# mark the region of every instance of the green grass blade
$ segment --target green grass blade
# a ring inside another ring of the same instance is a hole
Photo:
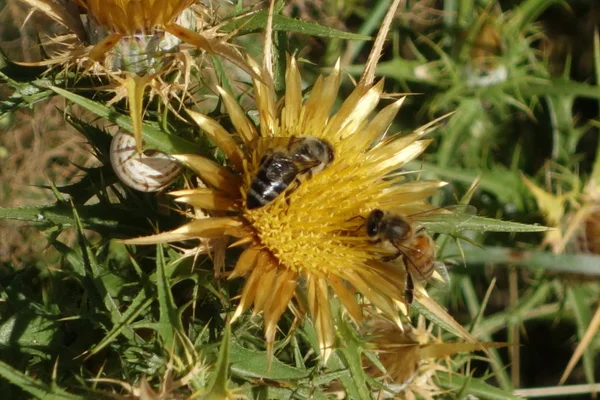
[[[484,312],[483,307],[478,298],[474,285],[469,277],[464,277],[461,282],[461,287],[463,292],[466,305],[470,315],[473,321],[476,322],[479,314]],[[497,349],[493,348],[488,350],[491,359],[490,364],[497,380],[502,388],[509,391],[513,389],[510,376],[508,374]],[[483,341],[492,341],[493,339],[491,335],[485,334],[477,337]]]
[[[131,303],[123,315],[120,322],[114,326],[111,330],[102,340],[102,341],[95,346],[89,351],[88,356],[96,354],[118,337],[119,334],[123,333],[123,329],[131,329],[130,324],[146,309],[152,304],[153,300],[152,298],[148,297],[148,293],[144,290],[142,290]]]
[[[352,40],[371,40],[369,36],[347,32],[317,24],[317,23],[295,19],[279,14],[275,14],[273,20],[273,31],[291,32],[311,36]],[[245,17],[238,18],[224,25],[221,30],[225,32],[232,32],[238,29],[237,36],[250,33],[262,31],[265,29],[268,17],[268,10],[254,13]]]
[[[73,214],[76,224],[80,253],[86,272],[86,276],[92,280],[97,294],[101,298],[105,308],[110,314],[112,324],[117,326],[123,317],[119,310],[120,307],[112,297],[104,279],[108,275],[104,274],[104,268],[98,263],[95,255],[91,250],[83,231],[83,227],[76,208],[73,205]],[[136,335],[130,327],[124,326],[121,332],[127,339],[133,339]]]
[[[502,264],[506,265],[511,264],[532,269],[538,268],[553,272],[571,273],[598,276],[600,275],[600,256],[588,254],[563,254],[557,255],[550,252],[518,250],[511,248],[487,246],[482,248],[475,247],[469,244],[464,244],[464,253],[468,264]],[[450,249],[447,254],[451,254]],[[457,250],[455,254],[459,254]]]
[[[589,300],[590,298],[590,294],[586,287],[570,287],[567,291],[567,301],[574,314],[577,330],[577,338],[581,341],[585,334],[587,329],[590,324],[592,317]],[[594,359],[595,352],[591,345],[583,353],[582,360],[585,376],[588,383],[592,384],[595,382]]]
[[[464,393],[472,395],[482,399],[493,400],[513,400],[522,399],[521,397],[515,396],[510,393],[496,387],[487,384],[484,380],[460,375],[443,372],[438,372],[436,375],[437,380],[440,387],[450,390],[457,390],[464,389]]]
[[[84,400],[85,397],[70,394],[59,388],[53,386],[47,385],[24,374],[1,361],[0,362],[0,376],[21,389],[39,399],[50,400]]]
[[[179,314],[178,310],[173,297],[166,269],[166,263],[163,252],[163,248],[160,244],[156,250],[156,258],[157,272],[156,276],[157,282],[159,309],[160,315],[158,325],[158,330],[161,337],[166,348],[170,350],[174,349],[175,341],[174,343],[176,331],[180,332],[184,332],[183,326]]]

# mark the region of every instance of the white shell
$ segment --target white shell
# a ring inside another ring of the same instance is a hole
[[[157,151],[150,154],[138,153],[136,149],[136,142],[134,137],[126,133],[118,132],[112,139],[110,151],[110,160],[115,173],[122,183],[133,189],[144,192],[151,192],[158,191],[170,184],[181,172],[181,166],[171,157],[163,153]]]

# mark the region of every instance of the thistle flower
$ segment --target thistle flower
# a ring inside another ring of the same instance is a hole
[[[492,342],[483,343],[443,342],[432,334],[432,325],[427,326],[423,317],[419,316],[416,326],[406,325],[403,330],[399,330],[397,326],[389,321],[380,317],[373,317],[365,322],[363,332],[368,339],[369,346],[378,358],[385,370],[383,371],[363,355],[363,364],[366,368],[365,372],[373,378],[381,378],[385,389],[380,392],[377,397],[381,399],[394,398],[399,395],[407,399],[413,399],[417,398],[430,399],[438,398],[444,391],[436,384],[435,373],[452,371],[446,365],[450,357],[459,353],[466,353],[493,348],[505,347],[506,343]]]
[[[421,138],[426,130],[381,141],[402,103],[403,99],[394,102],[369,119],[383,94],[383,80],[373,85],[359,85],[336,113],[331,113],[341,83],[339,63],[329,76],[318,78],[306,101],[302,100],[301,79],[296,60],[290,57],[286,77],[286,90],[283,106],[279,109],[269,73],[254,64],[254,71],[263,78],[253,80],[260,125],[254,126],[231,95],[219,88],[225,106],[243,146],[239,146],[228,132],[212,118],[188,110],[195,121],[225,153],[229,161],[229,168],[197,155],[174,156],[189,166],[210,188],[184,190],[171,193],[177,201],[215,212],[234,212],[231,216],[210,218],[192,222],[170,232],[126,241],[131,244],[147,244],[196,238],[218,238],[228,235],[239,238],[237,245],[248,244],[228,278],[243,277],[247,279],[233,320],[252,307],[254,314],[263,313],[267,346],[271,353],[278,321],[294,296],[301,302],[305,299],[317,333],[322,354],[326,360],[334,344],[334,328],[329,304],[331,288],[353,319],[359,321],[363,318],[355,293],[359,293],[400,326],[399,311],[404,311],[404,268],[380,261],[381,253],[364,232],[364,216],[374,209],[384,209],[408,215],[433,208],[424,201],[444,183],[436,181],[409,182],[403,175],[395,172],[424,151],[431,140]],[[247,193],[265,152],[285,139],[309,135],[331,143],[335,158],[325,169],[264,207],[250,210],[246,207]]]
[[[73,64],[88,66],[86,72],[92,71],[100,75],[108,75],[116,85],[113,103],[127,96],[138,153],[142,148],[142,116],[144,92],[148,86],[151,90],[150,96],[159,95],[168,106],[170,98],[186,99],[191,70],[196,65],[189,55],[179,51],[178,45],[184,42],[208,52],[225,58],[250,74],[254,73],[238,51],[219,30],[219,26],[203,27],[202,32],[194,32],[195,27],[202,25],[200,9],[206,15],[209,11],[201,7],[196,0],[67,0],[66,5],[50,0],[22,0],[75,33],[80,43],[75,46],[70,46],[66,52],[41,62],[23,64],[44,65],[62,64],[68,67]],[[163,82],[162,77],[173,71],[177,71],[175,80],[170,83]],[[77,4],[87,10],[87,15],[80,19]],[[167,53],[173,57],[166,58]]]

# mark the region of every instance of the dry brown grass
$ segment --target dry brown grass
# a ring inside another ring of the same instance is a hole
[[[2,166],[0,170],[0,207],[17,207],[46,204],[52,202],[54,197],[51,191],[42,187],[52,182],[59,186],[74,182],[80,172],[77,166],[90,166],[95,161],[90,152],[84,137],[65,122],[61,110],[64,106],[64,100],[56,99],[51,101],[38,104],[31,109],[22,109],[5,117],[7,122],[0,132],[0,162]],[[40,56],[35,39],[35,29],[44,25],[34,18],[27,23],[25,29],[21,26],[27,15],[26,7],[16,1],[9,1],[7,5],[0,4],[0,45],[9,57],[19,60],[38,60]],[[39,231],[25,224],[12,221],[0,221],[0,263],[7,262],[20,265],[40,259],[46,246],[46,241]],[[9,88],[0,86],[0,99],[11,94]]]

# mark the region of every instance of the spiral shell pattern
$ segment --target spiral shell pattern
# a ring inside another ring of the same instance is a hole
[[[133,189],[143,192],[153,192],[161,190],[167,186],[181,173],[182,169],[180,165],[171,157],[166,154],[157,151],[137,153],[136,148],[136,142],[133,136],[127,133],[119,132],[113,137],[110,150],[110,160],[115,173],[122,183]]]

